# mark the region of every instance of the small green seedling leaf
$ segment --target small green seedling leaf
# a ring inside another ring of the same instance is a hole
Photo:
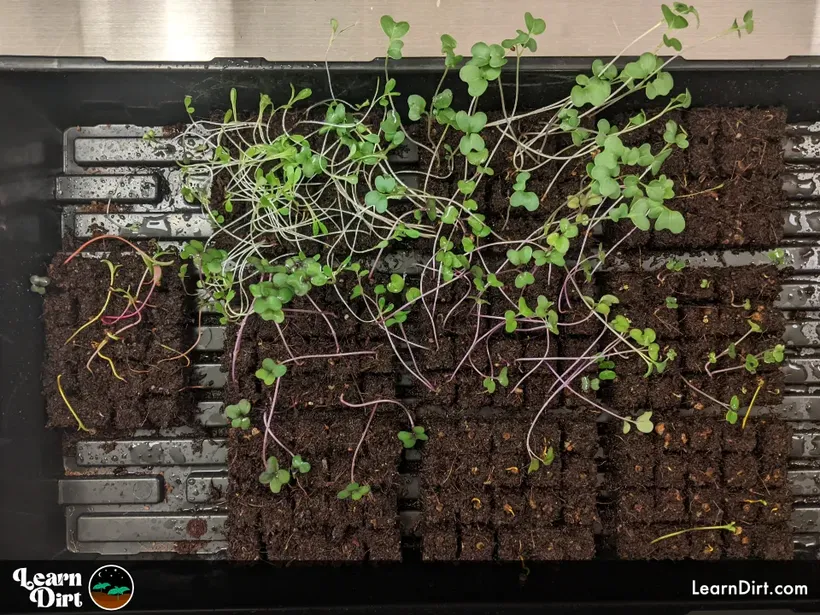
[[[654,426],[651,420],[652,412],[650,411],[642,414],[637,418],[635,422],[637,429],[643,433],[650,433],[654,430]]]
[[[412,449],[420,441],[427,441],[428,439],[423,426],[415,425],[411,431],[399,431],[397,435],[398,438],[406,449]]]
[[[397,274],[391,274],[391,278],[389,283],[387,285],[387,289],[392,293],[396,294],[401,293],[405,285],[405,281],[403,277]]]
[[[272,492],[277,494],[281,492],[282,487],[288,484],[291,479],[291,475],[289,471],[280,468],[278,461],[276,457],[270,456],[267,461],[266,469],[259,477],[260,483],[269,485]]]
[[[745,357],[744,366],[747,371],[755,375],[758,365],[759,367],[759,361],[756,356],[748,353]]]
[[[781,247],[776,249],[768,252],[767,255],[772,263],[778,266],[783,266],[785,263],[785,251]]]
[[[294,473],[303,474],[309,473],[311,469],[311,465],[299,455],[295,455],[292,459],[292,462],[291,466]]]
[[[267,386],[271,386],[279,378],[285,375],[287,371],[287,367],[285,365],[276,362],[269,358],[263,359],[262,367],[255,372],[256,377],[264,382]]]
[[[369,493],[370,493],[371,489],[368,485],[361,485],[356,482],[351,482],[341,491],[337,493],[337,498],[343,500],[348,498],[352,500],[357,501]]]
[[[248,418],[251,408],[250,402],[246,399],[242,399],[236,404],[227,406],[225,410],[225,415],[230,421],[232,427],[246,430],[250,428],[250,419]]]
[[[408,97],[408,118],[412,121],[417,121],[425,114],[426,103],[425,99],[418,95],[413,94]]]

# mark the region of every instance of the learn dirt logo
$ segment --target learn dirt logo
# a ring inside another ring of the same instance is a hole
[[[91,600],[102,609],[112,611],[121,609],[129,603],[134,593],[134,583],[130,573],[120,566],[111,564],[101,567],[90,578],[88,587]]]

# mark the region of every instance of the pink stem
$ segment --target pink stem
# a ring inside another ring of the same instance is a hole
[[[730,410],[731,408],[730,406],[716,399],[695,386],[685,378],[682,375],[681,378],[687,386],[689,386],[691,389],[707,398],[716,403],[725,409]]]
[[[249,312],[243,319],[237,332],[237,337],[234,348],[231,363],[231,379],[233,383],[237,383],[236,374],[236,363],[241,344],[244,329],[251,315]]]
[[[530,442],[535,426],[543,413],[549,404],[560,392],[564,387],[562,386],[553,392],[544,403],[537,413],[530,425],[527,435],[526,442],[527,450],[533,458],[538,458],[532,450]],[[576,365],[583,359],[577,359],[564,374],[565,375],[575,370],[569,377],[570,381],[583,371],[589,363],[582,363],[580,367],[576,368]],[[603,336],[607,329],[603,329],[596,339],[592,343],[589,348],[592,348]]]
[[[263,467],[267,468],[267,440],[269,435],[277,445],[278,445],[293,458],[295,456],[275,435],[270,427],[278,394],[281,379],[277,379],[270,407],[264,418],[265,432],[263,437],[262,458]]]
[[[104,325],[110,325],[120,320],[130,318],[138,315],[147,305],[157,285],[158,277],[155,273],[152,279],[152,282],[147,295],[138,308],[136,308],[133,312],[116,317],[103,317],[102,320]],[[159,269],[159,266],[155,266],[155,272]]]
[[[307,359],[334,358],[361,355],[376,355],[376,351],[357,351],[355,352],[310,355],[305,355],[284,360],[280,363],[284,364],[295,361],[301,361]]]
[[[350,482],[353,483],[355,482],[354,477],[356,460],[360,449],[363,443],[372,421],[375,415],[378,405],[375,405],[371,412],[363,432],[354,452],[352,461],[351,466]]]
[[[401,403],[395,400],[387,399],[380,399],[368,402],[360,403],[359,404],[348,402],[344,399],[342,394],[339,399],[342,404],[348,407],[357,408],[361,408],[376,404],[384,403],[397,405],[403,409],[407,416],[412,430],[415,426],[411,412]]]
[[[319,307],[309,295],[306,295],[308,300],[311,304],[317,311],[325,321],[330,331],[334,341],[336,350],[338,352],[340,352],[340,347],[338,339],[334,328],[331,324],[330,321],[323,311],[321,311]]]

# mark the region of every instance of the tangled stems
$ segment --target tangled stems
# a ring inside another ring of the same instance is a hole
[[[456,40],[443,35],[444,72],[432,98],[409,95],[406,120],[399,115],[397,83],[386,60],[384,76],[369,100],[359,105],[333,97],[297,111],[295,106],[313,93],[292,89],[289,101],[278,107],[263,94],[257,116],[245,122],[236,117],[236,94],[232,92],[231,109],[223,122],[195,120],[180,139],[195,138],[209,159],[184,166],[184,198],[200,203],[217,228],[234,240],[231,250],[217,249],[213,238],[189,250],[190,259],[204,273],[199,287],[216,305],[224,321],[241,323],[231,363],[231,379],[236,380],[236,362],[244,330],[251,313],[273,321],[288,353],[282,363],[362,354],[343,352],[332,323],[310,294],[315,287],[333,286],[344,308],[359,322],[382,330],[403,367],[429,390],[434,387],[418,365],[419,345],[404,324],[413,310],[429,320],[437,346],[441,289],[459,279],[470,286],[447,312],[443,324],[465,316],[464,326],[473,327],[471,344],[450,375],[451,382],[466,362],[483,378],[496,378],[491,359],[489,377],[471,361],[482,343],[489,357],[491,339],[502,331],[545,335],[547,349],[515,386],[546,365],[556,380],[528,430],[527,449],[538,460],[529,443],[534,427],[550,401],[564,389],[643,432],[652,427],[648,417],[622,417],[596,403],[572,384],[590,365],[636,355],[647,365],[647,376],[664,370],[675,350],[662,355],[653,330],[610,313],[617,296],[585,297],[577,279],[582,272],[588,281],[614,251],[636,231],[683,232],[684,217],[673,208],[674,186],[659,170],[672,151],[688,147],[687,133],[672,120],[662,124],[664,145],[655,152],[649,144],[627,145],[622,139],[692,103],[688,91],[673,97],[674,79],[657,53],[663,44],[680,54],[682,43],[673,35],[687,27],[698,11],[682,2],[663,8],[663,18],[631,43],[662,30],[664,40],[653,50],[624,65],[596,60],[565,97],[534,111],[519,112],[520,60],[526,50],[534,51],[547,23],[527,13],[517,36],[497,44],[475,43],[466,58],[456,54]],[[294,296],[303,297],[322,316],[334,340],[336,354],[295,356],[287,344],[284,326]],[[515,181],[501,232],[491,227],[479,195],[502,146],[513,144],[509,179]],[[550,338],[594,320],[603,328],[595,343],[611,333],[603,351],[591,356],[593,345],[561,371],[548,363]],[[369,288],[385,255],[396,248],[413,250],[418,239],[432,240],[432,249],[425,248],[418,287],[404,288],[414,280],[392,273],[389,293],[382,284]],[[388,157],[408,139],[407,122],[421,122],[417,145],[432,156],[417,189],[395,171]],[[653,101],[669,97],[659,113],[637,112],[620,129],[603,119],[588,121],[629,95],[643,95]],[[538,211],[570,164],[577,168],[578,190],[546,213]],[[388,40],[386,56],[399,60],[409,24],[384,16],[380,22]],[[502,236],[512,208],[525,207],[535,228],[527,237],[509,240]],[[631,228],[608,250],[597,244],[590,230],[600,224],[629,224]],[[456,71],[467,88],[470,103],[462,111],[453,107],[454,94],[445,84],[448,71]],[[489,122],[481,98],[493,83],[501,95],[502,118]],[[560,276],[557,297],[529,294],[536,276]],[[532,191],[527,182],[550,163],[559,168],[541,195]],[[212,203],[206,187],[219,173],[228,175],[224,201]],[[514,55],[514,90],[511,102],[500,78],[511,49]],[[456,182],[458,188],[448,195],[427,190],[433,179]],[[750,13],[726,32],[750,33],[754,24]],[[354,276],[356,283],[349,297],[338,283],[342,276]],[[558,317],[582,305],[589,311],[568,322]],[[549,139],[568,138],[572,144],[549,150]],[[521,127],[521,120],[537,118],[541,124],[530,131]],[[599,366],[601,380],[612,379],[616,372]],[[434,175],[435,163],[444,157],[443,174]],[[483,309],[492,288],[493,312]],[[447,135],[459,139],[456,149],[445,143]],[[125,314],[138,316],[146,301]],[[494,259],[498,250],[506,250],[505,258]],[[495,142],[484,142],[488,128]],[[328,49],[339,26],[334,23]]]
[[[106,264],[109,270],[109,283],[107,293],[102,307],[98,313],[88,321],[77,329],[66,341],[65,344],[69,343],[80,333],[89,326],[100,319],[104,314],[108,307],[112,295],[114,291],[113,286],[116,273],[120,266],[116,265],[105,259],[101,261]]]

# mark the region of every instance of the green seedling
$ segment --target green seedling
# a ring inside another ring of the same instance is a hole
[[[423,426],[415,425],[411,431],[399,431],[397,435],[398,438],[406,449],[413,449],[418,441],[427,441],[428,437]]]
[[[742,25],[739,25],[737,19],[735,19],[729,31],[732,32],[736,32],[740,39],[743,31],[750,35],[754,29],[753,11],[749,9],[743,16],[742,21]]]
[[[727,422],[733,425],[737,423],[738,417],[737,411],[739,410],[740,403],[739,399],[737,395],[733,395],[730,400],[729,407],[726,413],[725,417]]]
[[[686,266],[686,262],[673,259],[669,259],[666,263],[666,269],[675,272],[679,272],[683,270]]]
[[[510,203],[511,207],[516,208],[522,207],[531,212],[537,210],[539,206],[539,197],[534,193],[526,190],[526,185],[531,176],[529,172],[519,172],[516,176],[513,186],[513,193],[510,198]]]
[[[549,466],[554,462],[555,456],[553,447],[545,447],[540,458],[532,457],[528,469],[528,474],[532,474],[540,469],[541,465]]]
[[[375,177],[374,184],[375,189],[368,192],[365,196],[365,204],[375,209],[378,213],[383,214],[388,211],[388,203],[390,199],[400,198],[404,193],[404,188],[392,177],[385,175],[380,175]]]
[[[617,375],[614,369],[616,368],[614,361],[601,358],[597,361],[598,373],[598,379],[601,381],[611,381],[616,379]]]
[[[785,257],[786,255],[785,251],[781,248],[777,248],[767,253],[769,260],[774,264],[778,266],[783,266],[786,261]]]
[[[631,323],[630,319],[622,315],[618,315],[612,320],[611,324],[612,328],[619,333],[623,334],[627,332],[631,328]]]
[[[392,274],[389,282],[386,286],[387,290],[392,293],[397,294],[401,293],[405,286],[405,281],[403,277],[397,274]]]
[[[600,378],[593,378],[591,379],[587,376],[583,376],[581,379],[581,383],[582,391],[586,393],[590,391],[598,391],[600,388]]]
[[[650,328],[646,328],[642,330],[634,328],[629,331],[630,337],[640,345],[646,348],[647,356],[641,355],[644,360],[647,364],[647,371],[645,376],[649,376],[654,368],[661,374],[665,369],[667,361],[672,358],[667,353],[667,360],[659,361],[660,346],[655,342],[656,338],[656,334],[654,330]]]
[[[409,32],[410,27],[408,22],[402,21],[396,22],[390,15],[383,15],[380,20],[381,28],[388,37],[389,41],[387,52],[387,56],[392,59],[397,60],[402,59],[402,50],[404,43],[401,39]]]
[[[624,434],[631,432],[631,425],[634,424],[638,430],[643,433],[651,433],[655,427],[651,420],[652,412],[650,411],[640,415],[635,419],[628,418],[624,420],[622,430]]]
[[[311,464],[302,458],[301,455],[294,455],[292,458],[291,469],[294,476],[298,474],[306,474],[310,472],[311,468]]]
[[[268,386],[272,386],[277,379],[285,375],[287,371],[287,366],[276,362],[272,359],[266,358],[262,361],[262,366],[255,372],[255,376],[262,381]]]
[[[734,534],[739,534],[743,531],[741,527],[736,526],[736,522],[733,521],[727,524],[719,526],[697,527],[685,529],[667,534],[657,538],[651,541],[650,544],[654,544],[663,540],[675,537],[690,532],[697,531],[723,530],[732,532]]]
[[[483,137],[479,134],[487,122],[487,115],[483,112],[477,112],[471,115],[464,111],[458,111],[454,117],[454,125],[457,130],[464,133],[459,142],[458,150],[479,173],[493,175],[492,169],[482,166],[489,157]],[[470,196],[475,190],[476,182],[472,180],[459,180],[457,184],[460,192],[466,196]],[[477,209],[477,202],[465,202],[465,208],[471,210]]]
[[[782,363],[784,359],[784,354],[785,346],[782,344],[777,344],[772,348],[764,351],[763,356],[764,363],[769,364]]]
[[[707,289],[710,287],[711,283],[708,279],[701,279],[700,284],[700,288],[703,289]]]
[[[50,281],[49,277],[35,275],[31,275],[29,279],[31,291],[41,295],[45,295],[46,291],[46,287],[49,285]]]
[[[259,477],[259,482],[263,484],[267,484],[273,493],[277,494],[281,492],[282,488],[290,482],[291,478],[291,474],[288,470],[280,468],[279,463],[276,457],[272,456],[267,459],[266,469]]]
[[[619,300],[616,296],[609,294],[605,294],[595,303],[593,299],[589,297],[584,297],[585,303],[595,311],[605,316],[609,315],[611,311],[611,306],[619,304]]]
[[[672,296],[667,296],[665,300],[665,304],[668,309],[678,309],[678,305],[677,298]]]
[[[504,387],[509,387],[508,368],[505,367],[501,369],[497,378],[489,377],[484,378],[483,385],[489,394],[493,394],[496,390],[496,381]]]
[[[752,374],[755,374],[758,366],[759,366],[759,359],[755,355],[747,354],[744,361],[744,366],[747,371]]]
[[[227,406],[225,412],[226,417],[230,420],[232,427],[246,430],[250,428],[250,420],[248,416],[251,409],[251,403],[246,399],[242,399],[236,404]]]
[[[507,49],[519,48],[525,48],[532,52],[537,51],[537,44],[531,35],[540,35],[546,30],[546,22],[542,19],[533,17],[531,13],[527,12],[524,14],[525,22],[526,32],[519,29],[515,38],[502,40],[501,46]]]
[[[473,97],[479,97],[487,90],[489,82],[499,78],[501,74],[501,68],[507,63],[505,48],[497,44],[488,45],[482,42],[478,42],[471,47],[471,57],[459,72],[460,79],[468,85],[468,94]]]
[[[371,492],[370,486],[366,485],[361,485],[356,482],[351,482],[341,491],[337,493],[337,498],[341,500],[348,499],[348,498],[354,501],[358,501],[363,497]]]
[[[559,227],[558,231],[554,231],[547,234],[546,239],[547,243],[552,249],[546,253],[547,260],[551,263],[561,267],[565,266],[565,256],[570,247],[570,239],[577,237],[579,233],[578,226],[571,223],[567,218],[559,220]]]

